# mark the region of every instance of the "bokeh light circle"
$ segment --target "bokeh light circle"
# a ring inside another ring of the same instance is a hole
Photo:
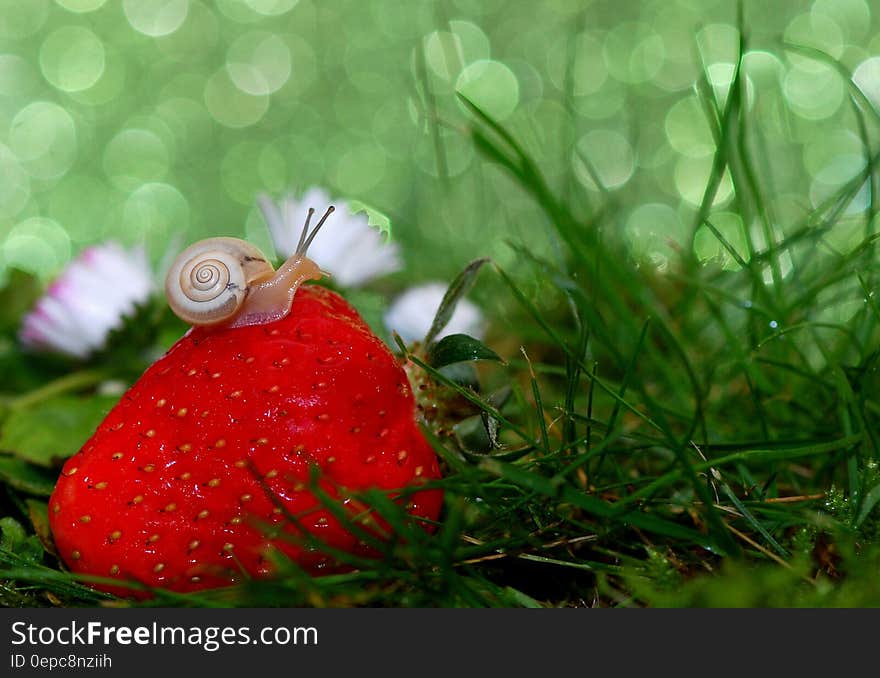
[[[103,73],[105,66],[105,58],[104,47],[100,39],[90,30],[81,26],[64,26],[51,33],[42,43],[39,58],[41,70],[45,78],[57,89],[67,92],[75,92],[87,89],[96,83]]]
[[[170,131],[173,136],[175,144],[181,154],[185,155],[202,151],[211,143],[213,131],[212,120],[205,107],[201,102],[188,98],[172,96],[164,99],[156,108],[156,115]]]
[[[699,51],[700,62],[707,64],[718,62],[726,62],[731,63],[736,61],[739,55],[740,37],[738,29],[729,23],[711,23],[700,28],[696,34],[696,41]]]
[[[190,208],[188,202],[177,188],[165,183],[149,183],[141,186],[130,195],[123,206],[121,232],[123,239],[130,243],[145,243],[151,253],[160,257],[166,252],[169,237],[178,233],[186,232],[190,224]]]
[[[612,76],[621,82],[629,84],[639,84],[651,80],[658,72],[662,66],[665,58],[665,46],[662,36],[645,23],[624,22],[617,26],[606,34],[603,52],[605,65]]]
[[[724,109],[727,103],[734,77],[737,72],[737,68],[735,64],[727,62],[716,62],[708,65],[706,69],[707,80],[713,89],[715,98],[720,109]],[[747,108],[754,99],[754,87],[747,75],[743,74],[740,77],[745,86],[745,99]]]
[[[648,261],[660,270],[665,270],[678,247],[685,244],[686,230],[677,212],[668,205],[659,203],[647,203],[634,209],[626,220],[625,234],[631,252],[636,259]]]
[[[316,53],[309,42],[304,39],[294,35],[286,35],[285,41],[290,51],[291,57],[291,74],[281,91],[286,95],[292,97],[303,94],[313,85],[318,76],[318,65]]]
[[[866,160],[862,154],[848,153],[850,154],[838,154],[833,158],[821,169],[815,175],[815,181],[829,188],[839,188],[853,179],[865,168]],[[814,204],[819,204],[820,200]]]
[[[558,90],[564,91],[568,85],[567,80],[570,76],[572,92],[577,97],[592,95],[600,89],[608,77],[608,70],[603,59],[603,46],[600,35],[589,32],[580,33],[573,38],[573,44],[569,45],[566,41],[558,41],[549,46],[547,54],[547,69],[551,81]],[[571,72],[569,75],[569,61],[573,53],[573,59],[570,64]]]
[[[675,187],[681,197],[692,206],[697,206],[701,204],[712,171],[713,159],[710,155],[699,158],[681,157],[676,161],[673,174]],[[724,172],[715,194],[714,205],[724,204],[733,196],[733,185],[728,171]]]
[[[345,51],[344,57],[344,66],[349,86],[357,90],[359,99],[363,99],[364,95],[376,95],[393,96],[396,83],[394,76],[381,66],[385,56],[384,52],[373,49],[361,49],[349,44]],[[363,111],[360,106],[355,106],[355,113],[363,115]]]
[[[257,166],[257,173],[261,190],[270,193],[280,193],[290,188],[290,179],[287,159],[280,149],[274,145],[266,144],[261,150]]]
[[[441,133],[442,146],[438,149],[433,140],[426,134],[414,148],[414,159],[421,170],[433,177],[439,177],[443,171],[446,176],[453,177],[460,175],[470,166],[475,156],[473,144],[465,137],[455,134]],[[442,158],[438,160],[438,152],[442,153]]]
[[[335,159],[333,170],[334,182],[341,192],[348,195],[362,195],[377,185],[383,179],[386,169],[386,157],[382,148],[374,144],[365,143],[351,147]]]
[[[255,30],[240,37],[228,49],[226,68],[233,83],[242,91],[251,95],[266,95],[276,91],[282,87],[291,75],[291,54],[286,44],[278,35]]]
[[[664,124],[666,136],[670,145],[678,152],[689,157],[696,158],[704,157],[713,153],[715,149],[715,144],[710,126],[706,119],[704,110],[696,95],[690,95],[680,100],[670,108],[666,115]]]
[[[619,114],[627,96],[627,88],[617,80],[608,78],[598,91],[590,95],[575,98],[574,107],[577,113],[592,120],[603,120]]]
[[[150,130],[136,128],[123,130],[113,137],[105,148],[103,159],[104,170],[111,182],[122,190],[132,190],[144,183],[151,182],[164,178],[169,166],[169,153],[165,144],[159,136]]]
[[[612,189],[623,185],[632,177],[635,167],[634,150],[625,136],[614,130],[591,130],[577,142],[574,164],[577,177],[586,186],[594,190],[598,188],[590,170],[594,170],[604,188]],[[585,160],[589,162],[591,167],[586,166]]]
[[[231,79],[227,70],[222,68],[209,78],[204,88],[204,101],[211,116],[222,125],[233,128],[242,128],[252,125],[261,119],[268,109],[269,99],[267,95],[251,95],[239,89]]]
[[[851,163],[848,159],[853,157],[861,159],[859,170],[864,166],[865,149],[861,138],[854,132],[844,129],[837,129],[822,135],[817,135],[805,142],[803,152],[803,163],[806,170],[811,176],[815,177],[826,171],[825,178],[830,178],[835,174],[828,169],[834,166],[842,168]],[[853,177],[855,173],[847,173],[837,179],[838,183],[842,183]],[[842,158],[848,158],[842,163],[838,162]]]
[[[58,5],[69,11],[76,13],[86,13],[94,11],[103,6],[108,0],[55,0]]]
[[[784,30],[783,37],[785,41],[796,45],[809,47],[825,53],[834,58],[841,58],[845,43],[841,29],[833,19],[824,14],[816,12],[808,12],[797,16],[792,19]],[[804,70],[815,70],[820,69],[825,65],[807,56],[794,52],[789,55],[792,62]]]
[[[801,117],[813,121],[829,118],[836,113],[843,101],[845,94],[845,85],[840,75],[830,66],[816,62],[815,67],[804,68],[802,62],[798,61],[787,72],[783,81],[783,92],[785,99],[791,110]]]
[[[741,67],[742,72],[746,75],[752,84],[760,89],[774,89],[779,87],[785,68],[782,62],[776,54],[761,50],[749,50],[743,56]]]
[[[17,224],[11,231],[3,244],[2,253],[6,265],[30,272],[41,277],[46,278],[57,272],[70,259],[70,240],[65,230],[56,221],[43,217],[31,217]]]
[[[112,221],[110,214],[115,203],[112,190],[107,184],[94,177],[83,174],[72,174],[67,176],[53,188],[49,197],[48,216],[63,226],[72,240],[81,243],[87,243],[102,236],[110,228]]]
[[[436,30],[426,35],[422,42],[425,62],[429,70],[444,83],[452,83],[465,65],[489,59],[491,54],[489,39],[484,30],[470,21],[455,20],[448,23],[449,30]]]
[[[68,92],[69,96],[77,102],[91,106],[98,106],[109,103],[117,99],[124,89],[126,82],[126,61],[123,55],[111,45],[105,45],[105,59],[104,68],[99,79],[89,88],[74,92]]]
[[[0,0],[0,38],[21,39],[33,35],[42,27],[48,17],[49,9],[49,0]]]
[[[4,97],[21,101],[27,100],[38,87],[37,81],[38,77],[35,70],[29,62],[19,56],[12,54],[0,54],[0,100]]]
[[[151,37],[160,37],[173,33],[182,25],[187,16],[189,5],[189,0],[123,0],[123,10],[130,25],[137,31]]]
[[[6,145],[0,144],[0,182],[0,219],[8,219],[18,214],[24,207],[30,196],[30,183],[29,176],[10,149]]]
[[[726,105],[740,45],[736,16],[721,0],[640,1],[638,9],[572,0],[550,0],[541,13],[501,0],[453,0],[451,12],[436,17],[432,3],[399,3],[394,13],[368,3],[331,4],[291,0],[0,0],[0,249],[15,224],[37,214],[55,221],[78,247],[122,230],[150,194],[145,185],[170,186],[188,201],[187,238],[216,231],[238,235],[258,191],[280,195],[319,184],[337,195],[385,205],[408,220],[424,199],[431,216],[415,220],[402,240],[406,247],[449,240],[450,260],[463,257],[477,239],[454,238],[467,213],[480,207],[485,195],[503,205],[486,218],[485,237],[494,244],[502,231],[519,238],[512,218],[536,213],[507,171],[484,159],[467,130],[476,121],[456,96],[457,89],[502,123],[533,160],[550,187],[567,195],[579,216],[604,204],[603,185],[613,192],[619,234],[639,260],[674,263],[661,234],[692,221],[707,185],[715,146],[706,96]],[[803,222],[806,211],[853,182],[876,144],[873,111],[864,116],[871,148],[864,148],[845,70],[880,112],[880,37],[874,29],[880,13],[872,0],[788,0],[746,8],[747,46],[740,75],[746,86],[738,111],[775,227],[785,230]],[[864,221],[870,194],[864,187],[847,206],[841,221]],[[712,211],[747,209],[752,192],[734,207],[722,207],[734,194],[726,174]],[[842,70],[780,42],[785,40],[821,49],[840,60]],[[456,205],[440,195],[441,175],[449,178]],[[140,230],[174,236],[187,226]],[[523,242],[546,246],[524,227]],[[448,274],[440,260],[430,262],[433,274]],[[37,235],[19,232],[20,249]],[[798,209],[778,207],[781,194]],[[754,223],[731,230],[752,233]]]
[[[76,126],[70,114],[63,108],[54,103],[45,101],[38,101],[28,105],[17,114],[11,123],[9,135],[10,147],[28,173],[33,177],[45,180],[53,179],[65,173],[71,166],[76,158],[77,146]]]
[[[221,13],[227,18],[237,23],[244,24],[254,23],[263,20],[264,16],[258,13],[249,5],[241,0],[214,0],[214,4]]]
[[[213,6],[209,7],[197,0],[190,0],[185,20],[176,30],[157,39],[155,44],[163,54],[187,66],[187,70],[204,74],[204,70],[217,62],[215,49],[220,41],[220,22]]]
[[[293,177],[291,183],[286,187],[284,192],[292,190],[303,190],[310,185],[326,183],[327,169],[330,161],[325,144],[320,137],[316,137],[307,131],[275,138],[271,143],[276,147],[282,150],[284,157],[288,159],[291,165],[289,170]],[[311,109],[304,109],[311,114]]]
[[[433,73],[443,80],[449,81],[459,72],[464,60],[463,50],[460,39],[450,31],[433,31],[424,38],[423,49],[426,63]]]
[[[270,188],[263,185],[260,175],[260,168],[261,156],[265,145],[254,141],[245,141],[234,146],[226,152],[220,165],[220,177],[225,193],[236,202],[243,205],[252,205],[258,193],[270,190]]]
[[[710,228],[704,225],[699,228],[694,238],[694,253],[702,263],[717,262],[724,270],[738,270],[740,266],[737,259],[729,249],[723,245],[716,235]],[[749,256],[746,231],[741,217],[736,213],[724,211],[720,211],[711,214],[711,223],[719,233],[723,236],[727,243],[742,260],[749,261]]]
[[[245,0],[246,3],[253,11],[265,16],[279,16],[290,11],[298,4],[299,0]]]
[[[815,0],[810,13],[823,15],[833,20],[844,32],[846,41],[851,42],[861,41],[871,29],[871,11],[866,0]]]
[[[809,188],[810,202],[815,208],[838,195],[841,190],[865,168],[866,159],[863,153],[855,152],[839,152],[830,156],[825,164],[815,173]],[[859,214],[867,209],[870,199],[870,188],[866,180],[847,204],[843,214],[848,215]]]
[[[457,38],[461,47],[465,63],[471,63],[480,60],[490,58],[491,54],[490,41],[483,28],[469,21],[463,20],[451,20],[448,24],[451,31]]]
[[[853,73],[852,80],[859,88],[872,104],[878,112],[880,109],[880,56],[875,56],[864,60],[857,66]]]
[[[493,60],[482,60],[470,64],[463,69],[456,82],[456,90],[479,106],[487,113],[498,120],[504,120],[515,110],[519,102],[519,84],[516,76],[511,69],[501,62]]]

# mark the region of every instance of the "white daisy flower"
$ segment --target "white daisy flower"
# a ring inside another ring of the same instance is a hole
[[[126,250],[114,241],[85,249],[48,288],[46,293],[26,316],[19,333],[20,342],[28,349],[59,352],[78,358],[85,358],[104,346],[110,332],[122,325],[124,317],[133,315],[137,305],[147,301],[153,289],[152,275],[143,249]]]
[[[344,201],[333,201],[327,193],[320,188],[312,187],[298,201],[289,195],[277,203],[266,195],[259,195],[258,203],[269,229],[276,252],[280,257],[288,258],[296,249],[309,208],[314,208],[317,213],[321,213],[331,204],[335,205],[336,211],[320,236],[309,246],[309,258],[330,274],[339,285],[346,287],[355,287],[363,285],[373,279],[400,269],[402,265],[398,244],[387,241],[379,231],[369,225],[367,215],[363,213],[354,214]]]
[[[406,343],[423,340],[432,324],[436,313],[447,290],[447,285],[439,282],[431,282],[409,289],[395,299],[385,314],[384,321],[387,328],[398,333]],[[485,324],[482,312],[476,305],[466,299],[460,299],[447,325],[438,335],[436,339],[452,334],[466,334],[476,338],[482,338],[485,330]]]

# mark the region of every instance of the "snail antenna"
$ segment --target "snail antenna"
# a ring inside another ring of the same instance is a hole
[[[301,240],[301,244],[297,249],[298,254],[305,254],[313,240],[322,226],[331,214],[335,211],[335,207],[331,205],[327,209],[325,213],[317,224],[305,240],[303,243]],[[310,216],[314,210],[310,208]],[[305,230],[303,236],[305,238]]]
[[[314,208],[309,208],[307,216],[305,222],[297,247],[295,251],[298,253],[302,253],[304,244],[306,240],[308,233],[309,225],[312,217],[315,211]]]

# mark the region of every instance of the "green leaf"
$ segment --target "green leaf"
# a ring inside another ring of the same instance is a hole
[[[26,493],[41,496],[49,496],[52,492],[57,478],[55,473],[35,466],[15,457],[7,455],[0,455],[0,480],[15,489]]]
[[[43,548],[38,538],[34,535],[28,535],[22,525],[11,517],[0,518],[0,546],[8,552],[16,554],[29,563],[39,563],[42,558]]]
[[[4,333],[14,331],[19,326],[21,318],[34,304],[38,298],[41,291],[41,286],[39,280],[31,274],[17,269],[12,269],[9,273],[8,283],[0,291],[0,330]]]
[[[513,461],[522,457],[535,449],[533,445],[526,445],[515,448],[508,448],[501,445],[498,439],[499,421],[484,412],[464,419],[453,426],[453,434],[464,457],[473,463],[479,463],[488,458],[504,461]]]
[[[64,396],[46,400],[26,408],[11,410],[0,435],[0,450],[8,452],[23,460],[49,468],[53,467],[79,450],[92,434],[111,408],[117,402],[117,397],[99,396],[84,398]]]
[[[509,596],[512,602],[525,608],[536,609],[542,609],[546,606],[535,599],[521,591],[510,586],[506,586],[504,590]]]
[[[465,268],[452,282],[446,292],[437,311],[433,322],[424,340],[426,346],[430,345],[436,337],[449,322],[460,299],[466,294],[473,284],[476,276],[482,266],[491,260],[488,258],[480,258],[469,263]]]
[[[865,496],[862,506],[855,524],[856,527],[861,526],[871,513],[880,501],[880,484],[873,487]]]
[[[458,444],[463,450],[472,454],[487,455],[497,446],[493,440],[492,435],[483,418],[479,414],[464,419],[453,426],[453,433]],[[497,431],[497,420],[489,418],[494,423],[494,427]]]
[[[457,362],[438,369],[438,372],[459,386],[470,389],[476,393],[481,392],[481,386],[479,380],[479,376],[476,370],[473,362]]]
[[[10,517],[0,518],[0,545],[10,551],[17,552],[18,547],[27,539],[27,534],[22,525],[17,521]]]
[[[57,555],[49,524],[48,509],[48,505],[46,502],[33,499],[27,499],[26,503],[28,514],[37,537],[45,550],[52,555]]]
[[[363,211],[367,217],[369,226],[377,228],[383,234],[390,238],[392,233],[391,224],[389,217],[379,210],[361,201],[353,200],[348,202],[348,206],[352,214],[356,214]]]
[[[503,362],[501,358],[492,350],[487,347],[478,340],[465,334],[452,334],[444,337],[436,343],[431,345],[427,357],[428,363],[437,368],[466,361],[491,360]]]

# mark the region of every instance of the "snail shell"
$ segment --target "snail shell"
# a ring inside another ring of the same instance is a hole
[[[165,289],[169,304],[177,316],[194,325],[207,325],[223,323],[238,314],[249,292],[253,286],[274,276],[274,269],[260,250],[245,241],[234,238],[217,237],[197,242],[185,249],[175,260],[166,276]]]

